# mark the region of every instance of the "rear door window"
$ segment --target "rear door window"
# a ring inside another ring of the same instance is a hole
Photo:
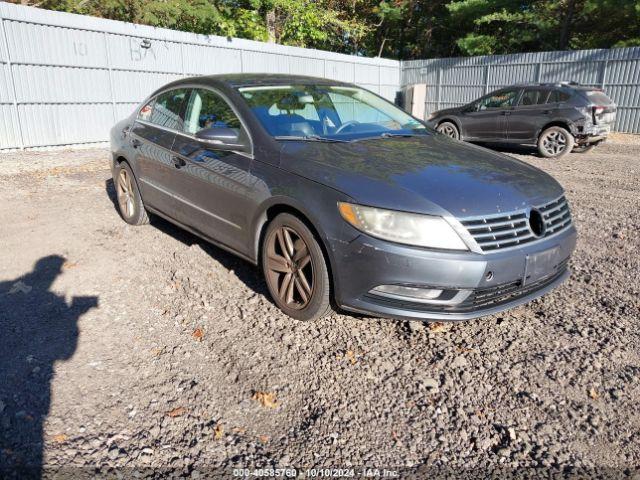
[[[519,102],[518,106],[527,106],[543,104],[545,103],[549,94],[549,90],[537,89],[532,89],[528,90],[525,90]]]
[[[181,113],[182,107],[187,95],[188,89],[174,89],[161,94],[156,98],[148,121],[153,124],[174,130],[182,131],[184,123]]]

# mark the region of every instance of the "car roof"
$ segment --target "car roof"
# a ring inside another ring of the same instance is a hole
[[[295,75],[256,73],[243,73],[241,74],[227,74],[200,76],[183,79],[172,83],[175,85],[182,83],[191,83],[218,84],[222,83],[234,88],[246,86],[261,86],[290,84],[307,85],[315,84],[318,85],[338,85],[351,86],[352,84],[340,81],[309,76]]]

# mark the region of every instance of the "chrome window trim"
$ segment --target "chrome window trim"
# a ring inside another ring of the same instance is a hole
[[[136,109],[136,116],[135,121],[143,124],[149,126],[180,135],[187,138],[200,142],[206,143],[215,147],[215,143],[209,142],[199,139],[194,135],[189,134],[183,131],[178,130],[159,125],[148,121],[139,119],[139,113],[142,108],[152,101],[156,101],[157,97],[165,93],[175,90],[186,89],[190,99],[191,90],[197,89],[208,90],[221,97],[232,110],[239,120],[248,137],[250,146],[250,152],[246,152],[231,150],[232,152],[254,160],[254,144],[251,132],[242,116],[230,100],[228,96],[216,88],[195,83],[188,83],[163,90],[148,98]]]

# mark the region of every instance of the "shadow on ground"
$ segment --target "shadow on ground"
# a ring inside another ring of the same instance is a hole
[[[98,305],[98,296],[73,297],[69,305],[63,296],[50,291],[51,285],[61,273],[65,259],[57,254],[38,259],[32,271],[18,278],[0,283],[0,478],[41,478],[43,451],[43,424],[49,412],[51,396],[51,383],[55,375],[54,366],[56,361],[69,359],[75,351],[78,341],[78,320],[84,313]]]

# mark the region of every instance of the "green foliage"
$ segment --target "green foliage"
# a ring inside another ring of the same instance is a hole
[[[54,10],[64,11],[205,34],[223,35],[263,41],[272,40],[282,44],[324,49],[338,52],[373,56],[378,55],[402,59],[463,55],[477,55],[565,49],[602,48],[640,46],[640,0],[12,0]]]

